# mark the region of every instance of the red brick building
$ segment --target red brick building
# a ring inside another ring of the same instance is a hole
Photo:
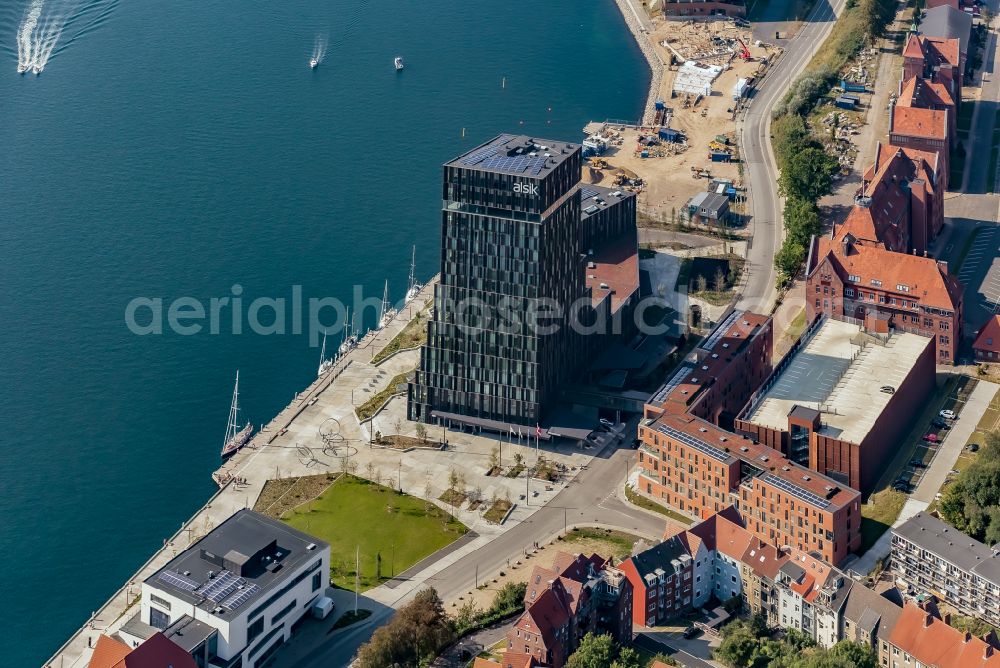
[[[631,584],[622,571],[613,567],[597,555],[587,557],[558,552],[551,568],[536,566],[530,576],[524,599],[525,611],[507,634],[508,652],[529,655],[539,664],[556,668],[561,668],[587,632],[610,633],[618,642],[631,643],[632,598],[633,593]]]
[[[925,254],[931,241],[937,236],[943,225],[943,198],[946,186],[938,169],[938,154],[878,143],[876,150],[875,161],[865,172],[855,199],[856,203],[843,223],[835,226],[833,239],[840,240],[847,234],[866,241],[874,242],[893,252]]]
[[[871,492],[897,452],[896,446],[911,428],[909,417],[921,412],[935,386],[935,349],[933,337],[895,330],[871,333],[858,323],[824,317],[813,321],[735,422],[738,432],[778,451],[794,461],[865,494]]]
[[[703,518],[735,504],[753,535],[776,545],[786,545],[807,551],[815,550],[834,565],[860,546],[859,492],[786,459],[781,453],[728,431],[738,414],[771,373],[772,325],[769,318],[734,310],[696,349],[696,363],[684,365],[648,400],[639,429],[639,491],[692,516]]]
[[[692,606],[692,583],[693,561],[684,542],[679,536],[673,536],[650,548],[623,561],[620,568],[632,585],[633,593],[632,619],[635,624],[645,627],[652,627],[671,619]]]
[[[973,349],[976,360],[981,362],[994,363],[1000,361],[1000,315],[995,315],[985,323],[976,338],[973,344]]]
[[[962,334],[962,285],[948,273],[946,264],[929,258],[892,252],[875,243],[846,234],[838,240],[822,237],[814,240],[807,263],[806,304],[809,323],[821,314],[853,318],[864,322],[873,329],[885,331],[889,328],[920,333],[935,338],[938,364],[954,364]]]
[[[955,38],[928,37],[920,34],[910,34],[904,47],[902,80],[906,81],[914,77],[933,79],[946,84],[952,99],[957,103],[961,98],[963,62],[959,39]],[[934,4],[934,0],[927,2],[927,10],[943,4],[948,4],[957,9],[957,3],[951,0]]]

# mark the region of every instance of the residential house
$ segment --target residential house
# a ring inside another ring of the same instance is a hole
[[[941,619],[931,599],[922,607],[912,604],[905,605],[889,637],[888,661],[887,668],[1000,668],[1000,644],[992,633],[981,638],[949,626],[946,621]]]
[[[705,225],[724,225],[727,221],[730,209],[730,198],[725,193],[709,192],[700,192],[693,196],[687,203],[687,210],[692,222]]]
[[[881,594],[859,583],[855,583],[850,589],[843,611],[841,629],[841,638],[871,647],[875,650],[879,658],[879,665],[887,667],[891,654],[889,647],[889,638],[902,612],[900,593],[895,588]]]
[[[94,651],[88,664],[88,668],[203,668],[206,663],[197,663],[191,655],[158,631],[134,648],[120,639],[101,634],[98,638]]]

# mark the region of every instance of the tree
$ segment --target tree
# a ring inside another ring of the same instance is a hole
[[[615,645],[610,635],[598,635],[588,632],[581,641],[578,648],[570,657],[566,664],[567,668],[609,668],[617,654]]]
[[[696,285],[696,293],[702,293],[707,291],[707,280],[704,275],[700,274],[696,277],[695,283]]]
[[[773,120],[771,130],[773,137],[772,144],[779,167],[784,165],[792,155],[798,152],[811,143],[809,132],[803,117],[797,114],[787,114]]]
[[[846,665],[858,668],[877,668],[878,664],[878,658],[873,648],[849,641],[841,641],[834,646],[830,651],[831,655],[846,662]]]
[[[821,197],[831,192],[832,178],[838,167],[836,160],[822,149],[817,147],[807,147],[789,156],[782,170],[779,180],[779,188],[782,194],[787,197],[798,197],[815,202]]]
[[[386,668],[390,666],[415,666],[431,658],[454,638],[454,625],[444,612],[443,605],[435,590],[427,589],[418,593],[411,602],[401,608],[389,622],[375,631],[370,640],[359,649],[356,665],[360,668]]]
[[[368,479],[373,480],[375,467],[374,462],[370,461],[365,464],[365,469]]]
[[[424,424],[420,422],[418,422],[415,427],[415,432],[417,437],[422,443],[426,443],[427,439],[427,430]]]
[[[713,280],[713,288],[715,292],[720,293],[724,292],[726,288],[726,284],[725,275],[721,267],[717,267],[715,273]]]
[[[735,622],[723,629],[723,639],[721,645],[714,651],[715,658],[731,668],[745,668],[752,665],[752,661],[757,650],[758,646],[757,638],[752,634],[746,625],[740,622]]]
[[[453,467],[449,472],[448,480],[450,489],[455,489],[458,487],[459,479],[459,475]]]
[[[812,236],[819,234],[822,230],[819,212],[814,202],[809,201],[792,195],[787,199],[784,210],[784,224],[790,238],[803,247],[807,246]]]
[[[630,647],[624,647],[619,651],[618,658],[611,664],[611,668],[642,668],[643,664],[641,655],[634,649]]]
[[[490,458],[489,462],[490,466],[490,471],[492,471],[499,466],[499,451],[497,447],[493,447],[490,454]]]
[[[497,590],[491,603],[489,610],[490,613],[510,613],[524,609],[524,598],[527,588],[527,583],[523,582],[507,582]]]
[[[522,464],[524,459],[522,454],[518,452],[514,454],[515,465],[519,468]]]
[[[398,417],[393,421],[393,426],[396,434],[398,435],[402,433],[403,424],[403,420]]]
[[[775,267],[785,275],[790,278],[794,277],[800,268],[805,257],[805,247],[788,238],[786,238],[778,252],[775,255],[774,261]]]

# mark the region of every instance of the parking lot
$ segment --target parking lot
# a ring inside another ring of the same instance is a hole
[[[989,318],[1000,311],[1000,227],[992,226],[979,228],[957,275],[964,287],[965,320],[969,325],[968,335],[978,328]]]

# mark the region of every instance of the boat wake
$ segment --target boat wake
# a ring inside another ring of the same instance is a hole
[[[77,38],[103,24],[120,0],[30,0],[17,32],[18,72],[23,74],[30,71],[40,75],[52,56],[65,48]],[[72,27],[69,38],[57,50],[57,45],[63,36]]]
[[[317,66],[322,63],[326,55],[328,47],[328,40],[325,34],[317,34],[315,40],[310,62],[311,67],[315,68]]]

